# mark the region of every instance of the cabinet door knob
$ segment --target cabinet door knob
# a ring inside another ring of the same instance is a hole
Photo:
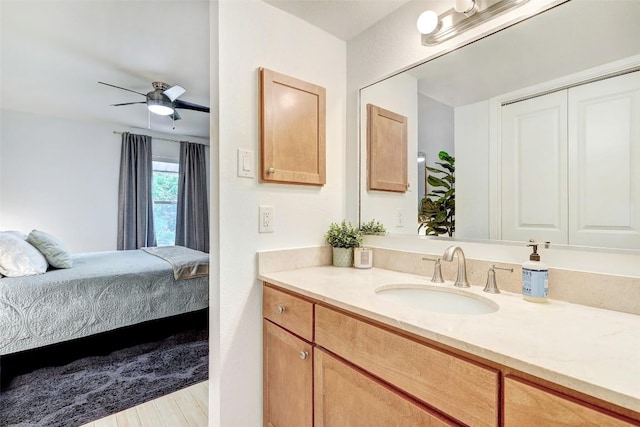
[[[308,356],[308,352],[306,351],[300,351],[299,355],[300,359],[305,360]]]
[[[276,308],[276,312],[279,314],[283,314],[285,311],[285,307],[281,305],[278,305]]]
[[[273,174],[275,173],[275,169],[273,167],[269,167],[267,171],[268,174]]]

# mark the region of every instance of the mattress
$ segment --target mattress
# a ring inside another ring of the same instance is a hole
[[[73,267],[68,269],[52,270],[40,275],[0,279],[0,355],[7,354],[91,335],[147,321],[203,309],[208,306],[208,277],[200,277],[183,280],[175,280],[172,265],[163,259],[140,250],[129,250],[78,254],[73,255]]]

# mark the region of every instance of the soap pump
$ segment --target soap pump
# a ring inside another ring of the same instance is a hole
[[[538,244],[534,242],[526,245],[533,248],[533,252],[529,255],[529,260],[522,265],[522,293],[525,300],[533,302],[546,302],[548,294],[548,267],[540,261],[540,256],[537,252]]]

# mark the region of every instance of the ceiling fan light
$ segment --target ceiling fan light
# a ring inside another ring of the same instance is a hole
[[[174,110],[169,102],[161,99],[148,99],[147,104],[148,110],[156,114],[166,116],[173,114]]]

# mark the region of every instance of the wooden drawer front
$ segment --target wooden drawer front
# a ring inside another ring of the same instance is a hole
[[[315,391],[314,395],[315,403],[314,427],[370,427],[409,426],[431,427],[452,426],[456,425],[386,386],[357,369],[349,366],[321,350],[314,349]]]
[[[340,356],[376,376],[466,424],[476,426],[494,426],[498,424],[499,372],[476,365],[425,345],[321,306],[316,306],[315,329],[316,344]]]
[[[265,427],[286,427],[290,426],[309,427],[313,426],[313,371],[312,348],[310,344],[268,321],[263,319],[263,339],[264,343],[263,364],[263,386],[264,390],[263,415]]]
[[[297,335],[309,341],[313,341],[313,304],[309,302],[291,295],[266,286],[263,286],[263,316]]]
[[[632,424],[604,413],[578,402],[547,391],[539,387],[509,376],[505,378],[504,401],[504,425],[517,427],[530,426],[540,427],[549,426],[583,427],[588,426],[598,427],[611,426],[631,426]]]

